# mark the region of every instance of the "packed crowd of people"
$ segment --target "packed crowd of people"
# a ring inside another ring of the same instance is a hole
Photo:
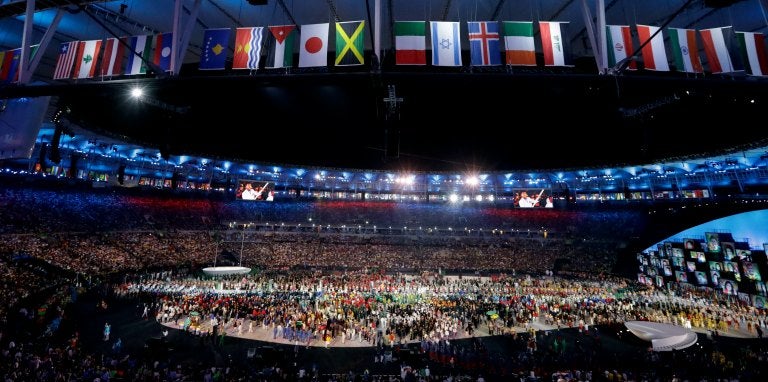
[[[766,313],[724,295],[701,289],[646,287],[612,273],[621,249],[645,224],[641,210],[523,211],[499,207],[459,206],[378,202],[301,201],[247,204],[224,200],[70,188],[45,190],[37,187],[9,186],[0,195],[3,217],[0,228],[0,270],[5,276],[0,287],[0,373],[5,381],[82,381],[133,380],[137,381],[334,380],[436,381],[533,379],[572,380],[655,380],[679,375],[696,376],[703,372],[725,378],[765,377],[766,347],[748,348],[736,356],[714,347],[680,356],[702,369],[679,367],[685,363],[657,354],[639,355],[631,368],[614,356],[601,357],[603,329],[631,320],[651,320],[696,328],[701,331],[758,338],[766,327]],[[271,365],[269,374],[227,364],[171,364],[166,357],[141,355],[104,333],[112,351],[104,352],[83,342],[75,324],[74,306],[85,296],[98,296],[98,309],[107,310],[112,301],[138,302],[137,319],[151,319],[214,343],[217,336],[258,332],[269,341],[288,346],[304,345],[335,348],[352,341],[376,350],[376,361],[384,360],[384,353],[414,344],[434,370],[401,366],[397,375],[375,376],[359,370],[347,375],[306,365]],[[250,275],[214,280],[197,274],[201,267],[234,262],[255,269]],[[512,346],[503,354],[490,350],[483,337],[509,336]],[[676,365],[675,369],[655,370],[653,364]],[[567,336],[559,330],[578,330],[578,336]],[[200,315],[202,321],[192,324],[192,311]]]

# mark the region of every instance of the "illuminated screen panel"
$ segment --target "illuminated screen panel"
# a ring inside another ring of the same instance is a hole
[[[514,202],[514,207],[527,208],[554,208],[554,202],[551,189],[541,188],[543,189],[520,189],[515,191]]]
[[[252,201],[274,201],[274,184],[270,182],[250,180],[246,179],[240,179],[238,182],[238,186],[235,193],[235,197],[237,200]]]

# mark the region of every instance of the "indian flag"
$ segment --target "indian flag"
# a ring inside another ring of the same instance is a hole
[[[533,35],[533,22],[529,21],[504,21],[502,25],[505,44],[506,54],[506,65],[536,66],[534,38]]]
[[[689,29],[683,29],[669,28],[670,36],[670,42],[677,70],[690,73],[703,73],[703,68],[698,53],[698,48],[696,38],[695,30]]]
[[[737,40],[739,44],[744,63],[746,63],[747,70],[751,75],[758,76],[763,76],[768,75],[768,54],[766,54],[766,50],[764,34],[760,33],[746,32],[736,32]]]
[[[664,42],[663,32],[659,31],[659,27],[643,25],[637,25],[638,36],[641,45],[647,41],[650,40],[642,49],[644,68],[648,70],[663,71],[669,71],[669,64],[667,58]],[[652,40],[650,36],[654,36]]]
[[[426,65],[426,36],[425,38],[426,25],[425,21],[395,21],[394,26],[396,54],[396,65]]]

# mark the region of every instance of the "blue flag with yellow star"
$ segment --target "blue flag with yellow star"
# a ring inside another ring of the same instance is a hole
[[[203,48],[199,68],[201,70],[221,70],[225,69],[225,63],[227,56],[231,30],[230,28],[224,28],[220,29],[209,29],[204,32]]]

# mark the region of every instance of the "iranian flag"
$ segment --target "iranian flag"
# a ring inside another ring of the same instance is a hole
[[[766,54],[766,50],[764,34],[760,33],[746,32],[736,32],[737,40],[738,41],[743,59],[749,74],[756,76],[763,76],[768,75],[768,54]]]
[[[396,65],[426,65],[426,21],[395,21],[394,27],[396,54]]]
[[[728,47],[729,40],[726,36],[732,37],[730,26],[728,27],[723,27],[700,30],[704,48],[710,70],[712,74],[731,72],[735,71],[730,55]]]
[[[506,52],[505,56],[507,65],[535,66],[536,64],[534,39],[533,34],[533,22],[529,21],[525,22],[515,21],[504,21],[502,25]]]
[[[94,77],[97,68],[96,61],[102,45],[102,40],[92,40],[88,41],[80,41],[78,46],[77,55],[75,59],[75,68],[73,74],[74,78],[90,78]]]
[[[664,42],[663,32],[659,31],[659,27],[643,25],[636,25],[641,46],[646,41],[651,40],[642,49],[644,68],[648,70],[661,71],[669,71],[669,64],[667,58]],[[653,39],[650,38],[654,35]]]
[[[621,62],[628,59],[631,61],[628,64],[627,68],[632,69],[636,69],[636,65],[635,61],[630,59],[630,56],[633,52],[633,46],[630,28],[628,25],[606,25],[607,48],[606,51],[608,55],[608,62],[609,66],[614,67]]]
[[[669,28],[670,34],[670,42],[677,70],[690,73],[703,73],[703,68],[698,53],[698,48],[696,38],[695,30],[689,29],[683,29]]]

